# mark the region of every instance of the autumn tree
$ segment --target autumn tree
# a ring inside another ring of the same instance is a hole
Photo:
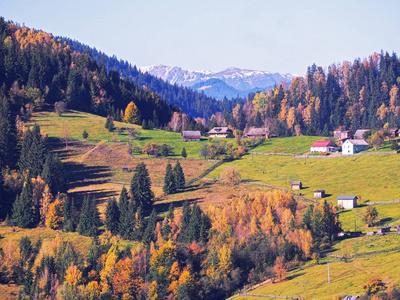
[[[238,168],[236,167],[226,167],[221,173],[221,178],[225,183],[230,184],[238,184],[241,180],[240,172]]]
[[[140,112],[137,107],[135,103],[133,101],[129,103],[125,110],[124,119],[124,121],[131,124],[135,124],[140,125],[141,123],[141,116]]]
[[[203,156],[205,160],[209,154],[209,153],[208,145],[207,144],[203,144],[200,149],[200,153],[199,151],[200,156]]]
[[[373,227],[374,222],[377,218],[378,217],[378,213],[377,209],[373,206],[368,206],[366,209],[365,213],[363,215],[363,219],[364,223],[370,225],[368,226]]]
[[[66,283],[72,287],[76,287],[80,282],[82,279],[82,273],[78,268],[77,266],[72,263],[71,263],[70,267],[66,270],[65,281]]]
[[[64,113],[65,113],[66,109],[66,103],[63,101],[58,101],[60,102],[55,102],[54,107],[55,111],[59,117],[60,116]]]
[[[142,152],[148,155],[148,156],[153,155],[156,157],[159,155],[161,148],[161,146],[159,144],[155,143],[147,142],[144,147]]]
[[[57,198],[54,202],[50,204],[45,223],[46,227],[53,229],[58,229],[63,225],[64,217],[63,208],[64,210],[64,205],[63,201],[59,198]]]
[[[281,280],[285,278],[287,272],[286,267],[284,263],[284,258],[280,256],[276,260],[275,267],[274,265],[273,271],[275,275],[276,276]]]
[[[113,294],[119,298],[117,299],[139,299],[140,291],[143,283],[143,279],[139,275],[136,269],[134,262],[128,256],[127,258],[119,260],[115,265],[114,273],[112,277],[112,282]]]

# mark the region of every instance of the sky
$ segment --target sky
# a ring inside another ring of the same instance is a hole
[[[314,64],[327,68],[330,64],[366,58],[375,52],[386,51],[400,53],[400,19],[398,15],[400,8],[400,1],[396,0],[375,1],[369,0],[318,0],[312,1],[286,0],[185,0],[115,0],[111,1],[73,0],[0,0],[0,16],[31,28],[40,29],[58,36],[65,36],[95,48],[111,56],[114,55],[139,67],[160,64],[192,70],[220,71],[230,67],[300,75],[305,75],[308,66]]]

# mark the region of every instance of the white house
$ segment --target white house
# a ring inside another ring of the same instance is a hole
[[[231,137],[233,133],[233,131],[227,127],[215,127],[209,131],[208,134],[210,137],[217,138],[224,138]]]
[[[342,154],[355,154],[361,151],[363,151],[367,150],[369,145],[365,140],[361,139],[349,139],[345,141],[342,146]]]
[[[337,204],[345,209],[352,209],[356,207],[357,207],[357,196],[338,196],[337,199],[338,203]]]
[[[312,144],[310,148],[310,152],[338,152],[338,148],[336,144],[331,141],[327,140],[328,141],[317,141]]]

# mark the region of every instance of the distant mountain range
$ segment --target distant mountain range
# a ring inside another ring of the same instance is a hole
[[[179,67],[171,67],[159,64],[159,65],[148,66],[139,68],[140,71],[162,79],[170,83],[184,86],[200,92],[203,91],[206,95],[220,99],[226,97],[230,99],[238,97],[247,97],[249,93],[265,90],[273,87],[282,81],[286,81],[289,85],[295,76],[291,74],[282,74],[236,68],[232,67],[219,72],[203,71],[192,71],[183,69]]]

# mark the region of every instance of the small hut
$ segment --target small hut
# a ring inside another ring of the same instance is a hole
[[[122,166],[122,172],[128,172],[129,170],[128,166]]]
[[[302,188],[302,182],[300,181],[293,181],[291,184],[291,189],[294,190],[301,190]]]
[[[320,199],[325,197],[325,190],[318,190],[314,191],[314,198]]]
[[[357,196],[338,196],[337,199],[338,203],[337,204],[345,209],[352,209],[356,207],[357,207]]]

